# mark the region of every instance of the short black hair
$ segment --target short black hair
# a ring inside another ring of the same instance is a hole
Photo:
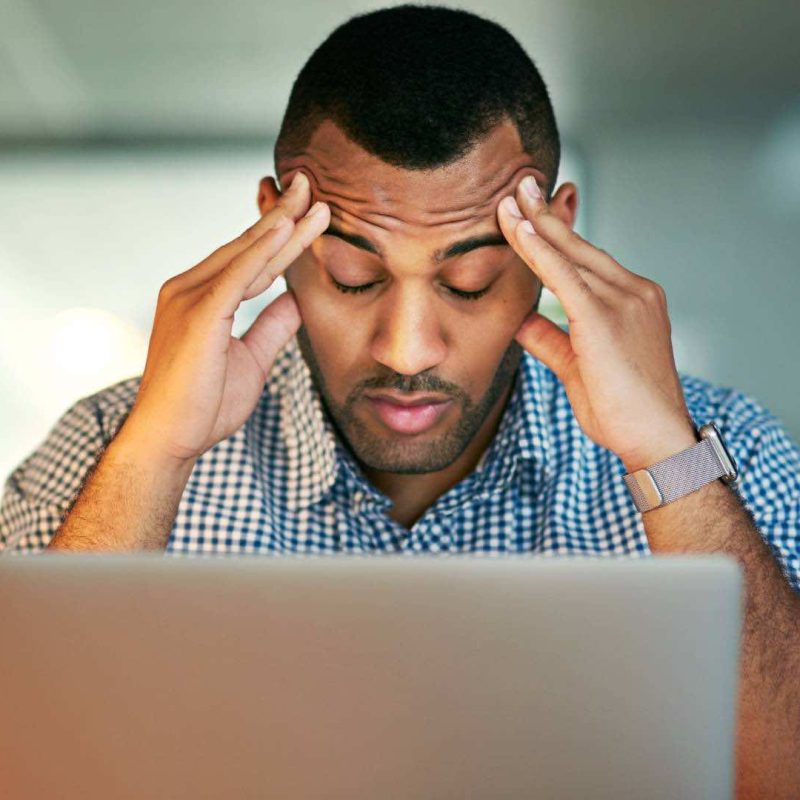
[[[555,186],[560,156],[559,136],[548,92],[539,71],[515,38],[503,26],[468,11],[441,6],[406,4],[354,16],[334,30],[311,55],[294,82],[275,147],[274,155],[276,175],[279,162],[304,148],[323,119],[332,120],[353,142],[390,165],[410,170],[427,170],[460,159],[505,117],[515,122],[524,151],[533,157],[548,180],[548,197]]]

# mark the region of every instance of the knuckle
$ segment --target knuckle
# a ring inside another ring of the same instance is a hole
[[[590,297],[594,294],[588,282],[584,279],[583,275],[579,274],[576,281],[577,290],[586,297]]]
[[[248,256],[243,252],[230,260],[225,268],[220,271],[213,281],[211,285],[217,285],[224,284],[226,281],[234,279],[237,274],[241,272],[248,262]],[[219,292],[219,289],[214,290]]]
[[[276,212],[276,216],[270,220],[269,230],[272,231],[279,227],[280,225],[288,223],[297,224],[296,215],[291,213],[289,209],[283,207],[279,207]]]
[[[224,272],[213,279],[199,287],[186,298],[186,302],[181,311],[181,316],[190,322],[198,317],[202,317],[207,310],[218,305],[221,295],[225,289]]]
[[[162,305],[170,301],[177,294],[178,290],[179,281],[177,276],[173,276],[163,283],[159,290],[158,297],[158,302]]]
[[[257,222],[243,231],[239,238],[242,243],[249,244],[255,241],[259,238],[258,223]]]
[[[614,266],[620,267],[617,261],[613,257],[607,250],[598,247],[597,250],[600,258],[603,263],[609,267]]]
[[[247,257],[244,252],[240,252],[238,255],[234,256],[222,270],[218,273],[217,280],[223,280],[227,276],[234,274],[241,269],[244,263],[246,263]]]
[[[217,304],[225,289],[225,278],[224,273],[216,279],[210,282],[205,288],[196,305],[200,307],[213,305]]]
[[[202,263],[210,263],[214,264],[223,263],[233,254],[239,250],[241,246],[241,238],[237,236],[237,238],[222,245],[215,249]]]
[[[269,252],[278,249],[277,242],[281,240],[276,238],[279,232],[277,231],[275,226],[271,226],[268,230],[264,231],[261,237],[253,245],[256,250],[260,252]]]
[[[194,300],[181,314],[180,327],[190,335],[198,335],[207,329],[210,320],[214,319],[214,309],[218,307],[218,290],[205,292]]]
[[[641,289],[641,292],[645,300],[651,303],[661,303],[665,298],[665,293],[662,287],[657,283],[649,279],[645,279]]]
[[[587,244],[586,240],[579,234],[573,229],[568,229],[567,234],[568,244],[574,247],[579,248]]]
[[[643,295],[640,291],[635,291],[631,292],[625,292],[619,301],[623,310],[629,314],[636,314],[646,307],[647,303]]]

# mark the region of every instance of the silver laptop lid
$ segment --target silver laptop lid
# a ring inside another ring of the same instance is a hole
[[[100,800],[204,798],[382,798],[730,798],[741,580],[736,562],[720,557],[627,559],[507,557],[368,557],[179,559],[156,556],[48,556],[0,559],[0,772],[7,797]]]

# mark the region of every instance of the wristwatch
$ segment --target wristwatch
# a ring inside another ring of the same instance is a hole
[[[653,465],[624,475],[623,478],[637,508],[641,512],[653,510],[699,489],[718,478],[730,484],[737,480],[738,472],[736,463],[727,448],[720,432],[714,423],[707,423],[698,429],[700,442]]]

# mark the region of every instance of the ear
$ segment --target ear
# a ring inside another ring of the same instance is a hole
[[[274,178],[271,176],[266,176],[261,179],[259,183],[259,188],[257,196],[257,203],[260,214],[262,216],[274,207],[282,193],[278,188]]]
[[[576,185],[570,182],[565,182],[555,191],[549,203],[550,211],[571,228],[573,227],[577,215],[578,205],[578,190]]]

